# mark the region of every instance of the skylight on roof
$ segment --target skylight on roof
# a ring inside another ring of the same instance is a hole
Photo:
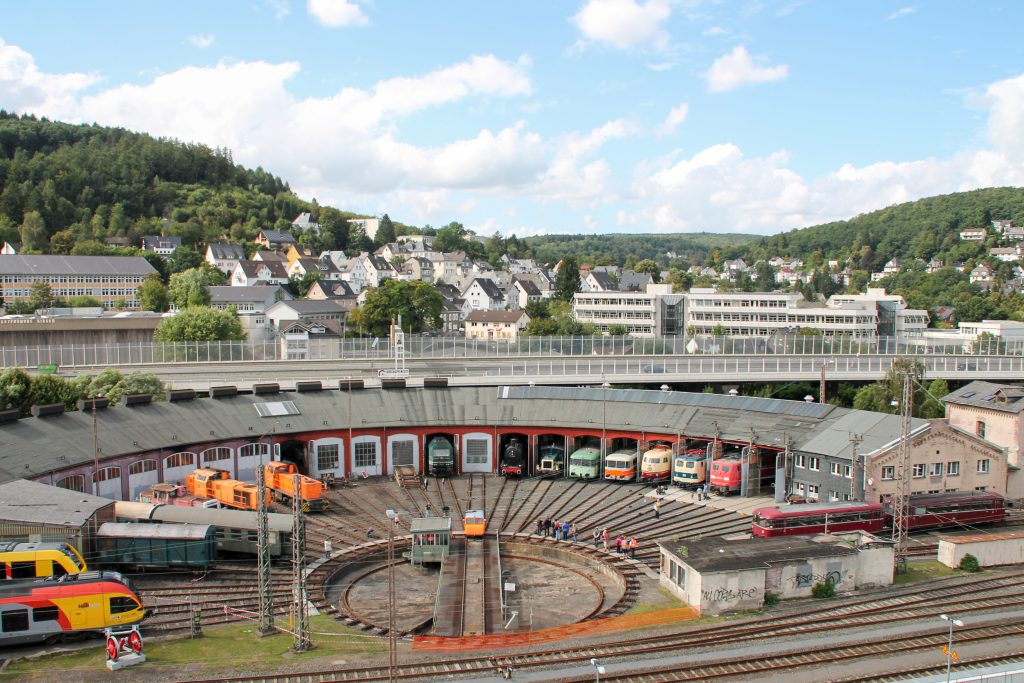
[[[962,398],[969,398],[975,395],[977,393],[974,391],[970,391],[965,393],[962,395]]]
[[[991,394],[986,396],[981,400],[987,401],[991,401],[995,398],[995,394]]]
[[[292,401],[281,401],[277,402],[266,402],[253,404],[261,417],[275,417],[293,415],[299,415],[300,412]]]

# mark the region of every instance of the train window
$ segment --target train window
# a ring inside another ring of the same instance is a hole
[[[0,630],[6,633],[21,631],[27,631],[29,627],[28,609],[5,611],[0,617]]]
[[[116,596],[110,598],[110,607],[109,611],[111,615],[124,613],[139,609],[139,605],[137,601],[130,597]]]
[[[256,543],[258,542],[258,531],[248,530],[247,533],[247,539],[249,542]]]
[[[46,607],[34,608],[32,611],[32,620],[37,623],[47,621],[58,621],[59,617],[59,609],[53,605],[52,607]]]
[[[35,561],[25,561],[21,562],[11,562],[10,567],[10,578],[13,579],[34,578],[37,576],[36,571],[36,565]]]

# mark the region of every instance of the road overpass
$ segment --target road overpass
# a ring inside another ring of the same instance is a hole
[[[298,381],[317,380],[330,385],[341,379],[362,379],[372,386],[382,374],[404,366],[410,385],[421,384],[424,377],[445,377],[451,385],[529,384],[578,385],[621,384],[719,384],[759,382],[821,381],[822,373],[828,382],[881,380],[897,358],[914,357],[924,365],[926,379],[1015,381],[1024,380],[1024,348],[1000,342],[966,352],[958,345],[927,349],[913,343],[879,340],[869,343],[813,337],[780,340],[776,338],[633,339],[628,337],[575,337],[529,338],[517,341],[479,341],[445,338],[415,337],[406,344],[406,353],[397,362],[393,348],[385,339],[316,340],[297,350],[280,343],[214,342],[57,347],[0,348],[0,360],[5,367],[37,368],[52,364],[63,375],[71,376],[112,367],[125,371],[151,371],[173,387],[203,390],[223,384],[246,388],[258,383],[277,383],[288,387]]]

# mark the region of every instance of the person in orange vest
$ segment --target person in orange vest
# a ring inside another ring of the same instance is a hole
[[[636,537],[630,538],[628,543],[629,547],[630,558],[635,560],[635,554],[638,546],[638,542]]]

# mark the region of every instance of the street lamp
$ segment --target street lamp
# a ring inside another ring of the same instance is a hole
[[[953,651],[953,630],[954,626],[963,627],[965,623],[960,620],[954,618],[950,615],[940,613],[939,618],[949,623],[948,641],[946,650],[947,662],[946,681],[949,683],[951,679],[951,667],[952,661],[955,655]]]
[[[591,658],[590,663],[595,668],[596,674],[595,682],[598,683],[600,682],[600,676],[606,673],[605,667],[601,664],[599,660],[595,658]]]

